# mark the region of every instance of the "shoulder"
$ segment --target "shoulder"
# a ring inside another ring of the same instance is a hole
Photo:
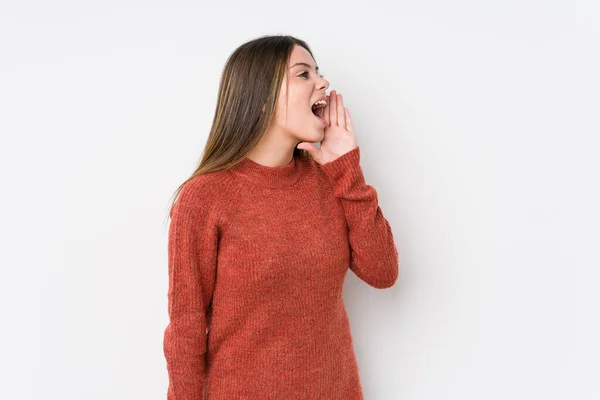
[[[185,210],[201,211],[204,213],[212,212],[217,209],[224,198],[223,194],[225,186],[225,176],[219,171],[201,174],[193,177],[183,184],[178,194],[171,212],[171,217],[175,213]]]
[[[184,194],[188,197],[206,197],[207,199],[215,196],[210,196],[216,192],[221,182],[221,175],[217,172],[210,172],[208,173],[204,173],[193,177],[186,182],[179,193]]]

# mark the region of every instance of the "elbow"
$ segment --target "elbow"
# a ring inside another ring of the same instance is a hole
[[[385,289],[393,287],[398,280],[399,272],[399,258],[396,246],[393,245],[385,250],[380,256],[374,256],[372,251],[370,258],[360,258],[356,256],[352,258],[350,269],[362,280],[372,287],[379,289]]]
[[[359,278],[372,287],[379,289],[386,289],[394,286],[398,279],[399,271],[398,262],[396,261],[387,265],[380,265],[378,269],[375,265],[365,268],[360,268],[356,265],[352,265],[351,269],[357,276]]]
[[[399,271],[399,258],[397,249],[394,244],[392,253],[388,257],[381,270],[385,272],[379,275],[381,277],[370,285],[374,287],[380,289],[385,289],[390,288],[394,286],[398,279]]]
[[[387,271],[391,271],[382,277],[369,283],[372,287],[379,289],[387,289],[393,287],[397,281],[399,272],[398,266],[397,264]]]

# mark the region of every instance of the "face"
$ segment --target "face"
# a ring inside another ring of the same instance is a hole
[[[315,62],[308,51],[303,47],[296,45],[292,51],[286,69],[286,73],[283,80],[276,108],[275,116],[274,129],[290,137],[296,142],[302,141],[315,142],[320,142],[324,137],[325,122],[320,120],[312,111],[312,105],[322,96],[326,96],[326,91],[330,83],[320,75]],[[286,92],[287,94],[287,109],[286,106]],[[286,90],[286,80],[288,85]]]

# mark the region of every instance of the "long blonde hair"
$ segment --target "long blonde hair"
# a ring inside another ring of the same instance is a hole
[[[201,174],[230,168],[246,156],[262,138],[274,117],[278,97],[289,57],[295,45],[303,46],[314,57],[307,43],[290,35],[270,35],[258,37],[241,45],[228,57],[222,73],[219,86],[218,98],[211,129],[200,161],[195,171],[175,191],[169,208],[170,212],[183,186],[191,179]],[[310,158],[308,151],[295,148],[293,157]],[[265,105],[264,113],[261,109]]]

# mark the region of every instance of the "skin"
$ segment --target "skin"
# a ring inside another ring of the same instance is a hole
[[[247,157],[262,165],[274,167],[288,164],[293,156],[293,151],[295,147],[309,151],[313,158],[320,164],[332,161],[336,158],[357,147],[352,121],[348,109],[344,106],[342,96],[333,89],[327,99],[328,104],[324,110],[325,125],[319,121],[311,111],[312,104],[321,96],[326,95],[326,91],[330,85],[328,81],[318,74],[316,63],[306,49],[296,45],[291,53],[275,111],[275,121],[258,144]],[[287,116],[286,111],[286,79],[288,84]],[[307,63],[311,68],[295,63]],[[321,142],[321,148],[314,145],[315,142]]]

